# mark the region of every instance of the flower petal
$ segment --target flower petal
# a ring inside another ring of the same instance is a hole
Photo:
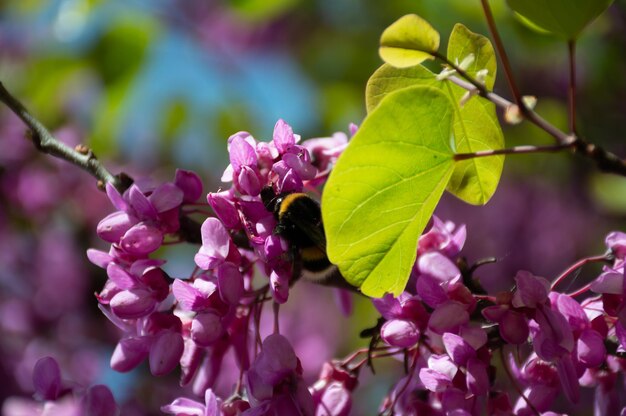
[[[156,376],[167,374],[176,367],[182,355],[184,348],[184,344],[182,336],[178,333],[173,331],[163,331],[157,335],[150,348],[149,355],[149,364],[151,373]]]
[[[201,179],[195,172],[181,169],[177,169],[175,175],[175,185],[183,191],[183,200],[187,203],[192,203],[198,200],[202,194],[203,186]]]
[[[167,182],[169,183],[164,183],[157,187],[148,198],[151,204],[157,212],[161,213],[175,208],[180,206],[183,202],[184,194],[182,190],[174,184]]]
[[[42,357],[35,364],[32,377],[35,390],[35,396],[40,400],[45,401],[50,400],[52,401],[57,399],[61,391],[62,386],[61,377],[61,370],[56,360],[51,357]]]
[[[389,345],[402,348],[407,348],[416,344],[419,339],[420,332],[414,323],[406,320],[394,319],[386,322],[382,327],[380,333],[383,340]]]
[[[115,371],[122,372],[127,372],[137,367],[147,357],[150,345],[149,337],[139,336],[141,337],[127,337],[120,340],[117,345],[111,357],[110,364]]]

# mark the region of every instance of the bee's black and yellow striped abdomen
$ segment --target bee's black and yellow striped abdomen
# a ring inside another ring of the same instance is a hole
[[[303,193],[293,193],[279,199],[279,203],[277,207],[277,214],[278,226],[277,233],[283,236],[292,243],[296,245],[300,248],[311,248],[316,247],[325,248],[325,238],[323,231],[320,207],[318,203]],[[326,256],[325,251],[322,256]]]
[[[336,266],[330,263],[326,253],[326,241],[322,223],[321,210],[319,203],[304,193],[294,193],[276,196],[270,188],[265,188],[262,192],[263,203],[268,210],[273,213],[278,223],[275,229],[275,233],[281,236],[297,249],[302,263],[302,278],[318,283],[354,289],[343,279]]]

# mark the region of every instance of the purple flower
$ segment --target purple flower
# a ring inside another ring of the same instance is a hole
[[[204,396],[204,403],[202,403],[183,397],[176,398],[173,402],[160,408],[163,413],[179,416],[219,416],[223,415],[221,408],[221,401],[214,393],[211,389],[206,389]]]
[[[204,222],[201,227],[202,245],[194,258],[195,262],[200,268],[205,270],[214,269],[228,260],[235,264],[239,263],[240,255],[236,247],[232,241],[228,232],[222,223],[217,218],[209,217]]]
[[[430,251],[439,251],[449,257],[454,257],[459,253],[465,243],[466,235],[466,229],[464,225],[460,227],[455,231],[455,225],[450,222],[443,222],[437,217],[433,215],[431,225],[427,232],[423,233],[419,239],[418,250],[418,255]]]
[[[433,392],[442,392],[452,386],[452,382],[457,372],[458,368],[453,362],[448,355],[444,354],[439,355],[433,354],[428,359],[428,367],[421,368],[419,372],[419,377],[425,388]]]
[[[57,361],[51,357],[43,357],[37,361],[33,370],[33,384],[35,388],[35,398],[42,401],[49,400],[55,400],[59,397],[62,390],[61,372]]]
[[[146,316],[156,309],[158,304],[166,298],[169,292],[169,287],[164,272],[151,261],[138,260],[131,265],[130,272],[115,263],[109,263],[107,267],[107,274],[114,287],[109,287],[107,291],[101,292],[98,298],[102,304],[109,304],[114,314],[123,319],[134,319]]]
[[[181,320],[174,315],[156,312],[137,322],[135,333],[129,333],[119,341],[111,358],[111,367],[117,371],[124,372],[130,371],[141,363],[145,358],[149,359],[150,370],[153,375],[160,375],[167,374],[175,368],[183,353],[184,344],[181,334]],[[131,328],[123,328],[129,330]]]
[[[441,334],[448,332],[457,333],[461,327],[469,322],[469,314],[465,306],[459,302],[453,301],[449,301],[438,306],[432,313],[428,322],[428,328],[437,334]]]
[[[315,416],[349,416],[352,405],[351,392],[356,387],[358,380],[357,376],[341,368],[333,363],[328,362],[323,365],[319,380],[309,389],[312,395],[316,407]]]
[[[98,223],[97,231],[99,236],[106,241],[117,244],[121,249],[134,256],[143,257],[159,248],[163,242],[164,234],[176,232],[179,228],[178,211],[186,196],[184,191],[173,183],[164,183],[153,190],[145,193],[135,183],[122,195],[110,184],[106,184],[106,190],[110,200],[118,211],[111,214]],[[187,189],[187,198],[197,197],[197,177],[193,178],[191,172],[179,174],[178,182]]]
[[[447,353],[455,364],[465,369],[466,382],[468,391],[477,395],[484,395],[489,391],[490,385],[487,372],[487,366],[484,362],[477,358],[476,350],[460,336],[450,333],[444,333],[442,339]]]
[[[81,400],[81,407],[84,413],[82,414],[97,416],[116,416],[120,414],[119,410],[114,399],[114,397],[110,389],[104,385],[95,385],[88,388]]]
[[[527,341],[529,334],[529,330],[527,321],[523,314],[505,307],[502,308],[495,306],[486,308],[482,312],[484,317],[499,324],[499,330],[500,334],[505,341],[509,343],[518,345]]]
[[[537,411],[542,412],[548,411],[558,395],[560,391],[559,379],[555,368],[549,364],[531,355],[528,360],[522,371],[517,370],[514,359],[511,354],[509,361],[511,369],[516,379],[522,382],[528,386],[523,393],[526,398],[534,407]],[[531,416],[536,414],[534,410],[529,406],[527,401],[520,397],[514,407],[514,414],[521,416]]]
[[[533,339],[533,346],[534,350],[539,357],[544,360],[553,362],[556,367],[564,393],[571,402],[577,402],[580,394],[577,374],[572,357],[572,353],[575,346],[573,333],[564,316],[559,312],[540,304],[537,309],[534,315],[534,319],[536,323],[531,325],[531,335]]]
[[[3,414],[28,415],[73,415],[115,416],[119,415],[119,410],[110,389],[104,385],[82,386],[74,382],[68,382],[68,387],[62,387],[60,368],[56,360],[50,357],[45,357],[38,360],[33,370],[33,381],[35,389],[35,399],[45,401],[44,406],[39,406],[35,403],[28,401],[19,402],[8,399],[3,403]]]
[[[258,196],[262,186],[262,179],[257,166],[258,158],[255,149],[256,143],[252,137],[246,133],[239,133],[229,138],[229,146],[230,164],[222,176],[222,181],[227,182],[232,180],[235,187],[239,192],[245,195]]]
[[[241,228],[241,223],[238,211],[235,206],[235,198],[231,187],[231,190],[221,192],[211,193],[207,194],[207,200],[217,216],[222,222],[227,229],[235,230]]]
[[[544,278],[532,275],[532,274],[526,271],[519,271],[515,278],[517,288],[512,301],[512,305],[517,308],[526,307],[531,308],[535,308],[547,302],[550,289],[550,283]]]
[[[419,339],[420,331],[414,323],[406,320],[394,319],[395,320],[388,321],[381,327],[381,339],[389,345],[404,348],[408,348],[416,344]]]
[[[316,181],[320,180],[319,183],[327,177],[338,158],[343,152],[347,146],[348,142],[348,138],[346,134],[342,132],[338,132],[329,137],[309,139],[303,142],[303,146],[308,150],[312,158],[312,165],[316,167],[318,171]]]
[[[614,253],[618,259],[624,259],[626,255],[626,233],[621,232],[617,231],[613,231],[606,236],[605,242],[606,246]]]
[[[403,348],[407,348],[417,343],[420,336],[420,331],[425,329],[428,321],[428,315],[418,298],[405,292],[396,298],[389,294],[380,299],[372,299],[372,301],[383,317],[387,320],[381,329],[381,338],[389,345]]]
[[[274,334],[267,337],[263,342],[260,354],[247,372],[246,379],[250,401],[253,407],[242,415],[266,414],[273,411],[277,414],[291,414],[314,415],[314,403],[311,395],[305,385],[301,375],[302,371],[300,363],[287,339],[279,334]]]
[[[224,332],[224,328],[222,322],[222,318],[228,309],[219,295],[218,287],[215,283],[201,279],[196,279],[192,285],[181,280],[177,279],[172,286],[172,291],[175,297],[179,301],[182,310],[197,312],[192,321],[191,326],[191,338],[200,346],[209,346],[220,338]]]
[[[576,352],[578,357],[578,361],[586,367],[598,367],[603,363],[606,355],[606,350],[604,344],[604,337],[592,328],[591,324],[583,308],[577,301],[566,295],[562,295],[552,292],[550,298],[554,307],[567,319],[577,344]]]
[[[287,152],[299,141],[300,137],[294,134],[291,126],[281,119],[276,122],[274,129],[273,136],[273,142],[280,155]]]
[[[449,292],[457,288],[456,283],[459,283],[461,277],[459,269],[450,259],[439,252],[435,251],[431,251],[423,254],[418,257],[414,271],[416,282],[416,292],[423,301],[430,307],[435,308],[439,305],[449,300],[451,297]]]
[[[194,172],[186,170],[176,169],[174,184],[183,192],[183,203],[192,203],[198,200],[202,194],[203,185],[199,176]]]
[[[282,120],[278,120],[274,129],[273,142],[281,158],[281,159],[273,164],[272,171],[276,178],[272,180],[276,183],[276,189],[278,193],[291,192],[301,192],[303,187],[303,181],[314,179],[317,174],[317,169],[313,166],[309,152],[307,148],[296,144],[299,140],[299,136],[293,134],[292,128]]]

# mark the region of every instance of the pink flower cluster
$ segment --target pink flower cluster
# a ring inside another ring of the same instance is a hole
[[[101,309],[109,319],[121,329],[125,334],[116,347],[111,360],[111,367],[119,371],[130,371],[148,357],[152,374],[157,375],[166,374],[176,367],[183,353],[184,345],[181,319],[171,313],[170,286],[171,280],[161,268],[163,260],[148,258],[163,244],[166,235],[173,235],[180,230],[179,216],[182,205],[195,202],[203,192],[200,178],[192,172],[177,170],[174,182],[163,184],[153,189],[141,189],[134,183],[122,196],[113,186],[107,185],[107,194],[117,211],[109,215],[98,224],[97,233],[104,240],[112,244],[108,253],[93,249],[88,250],[87,254],[92,263],[107,270],[108,279],[103,289],[97,296]]]
[[[465,229],[454,231],[452,224],[444,224],[435,217],[430,230],[420,238],[418,256],[412,280],[404,293],[397,298],[389,296],[373,302],[385,320],[380,331],[381,339],[388,345],[412,353],[412,366],[408,376],[400,380],[383,405],[383,410],[392,410],[398,414],[439,414],[436,409],[461,415],[487,414],[520,415],[548,414],[561,392],[570,403],[579,403],[582,387],[596,387],[596,408],[601,415],[619,414],[622,405],[614,391],[619,374],[624,370],[626,363],[620,356],[608,354],[607,346],[611,344],[618,353],[626,349],[626,338],[622,319],[624,315],[624,256],[626,252],[626,234],[614,231],[605,240],[610,251],[603,260],[615,259],[612,266],[605,266],[602,274],[580,291],[571,295],[555,292],[548,280],[520,270],[515,279],[517,286],[510,292],[503,292],[494,297],[471,292],[467,284],[476,284],[467,280],[453,261],[465,241]],[[492,362],[495,349],[501,349],[505,365],[514,382],[524,388],[522,394],[513,405],[510,393],[497,390],[494,380],[496,368]],[[515,360],[512,347],[518,348],[529,345],[532,349],[521,364]],[[579,302],[573,298],[589,289],[602,294]],[[420,391],[430,393],[423,399],[418,399]],[[494,332],[489,322],[497,324],[498,333]]]
[[[124,332],[111,358],[111,366],[118,371],[131,371],[147,358],[152,375],[164,375],[180,365],[182,386],[191,384],[194,393],[205,398],[204,403],[181,397],[162,409],[166,412],[176,414],[268,414],[292,414],[298,409],[305,414],[313,414],[318,406],[349,408],[349,396],[338,396],[338,385],[328,373],[322,378],[329,384],[319,385],[314,397],[302,380],[302,368],[289,341],[280,334],[270,335],[257,344],[249,331],[256,325],[256,334],[263,301],[273,299],[278,305],[287,301],[293,272],[290,248],[287,242],[273,232],[278,222],[261,200],[261,190],[270,187],[276,195],[302,191],[323,183],[336,159],[345,146],[348,138],[340,133],[331,138],[313,140],[307,145],[298,144],[300,139],[284,121],[278,120],[271,142],[257,142],[249,133],[241,132],[230,137],[228,144],[231,162],[222,179],[233,184],[229,190],[207,194],[208,205],[195,203],[202,191],[202,182],[193,172],[178,170],[174,181],[148,190],[134,185],[121,194],[109,185],[106,193],[117,210],[102,220],[97,227],[98,236],[112,245],[108,253],[92,249],[87,252],[90,260],[107,271],[108,279],[102,291],[97,295],[101,311]],[[189,278],[170,278],[161,267],[165,261],[149,257],[165,243],[185,240],[180,224],[188,222],[189,203],[214,211],[200,226],[201,245],[195,256],[196,269]],[[228,351],[232,351],[242,375],[240,389],[227,401],[217,398],[213,389]],[[259,348],[260,352],[251,358],[251,352]]]
[[[607,238],[608,253],[593,261],[611,262],[599,277],[574,294],[557,293],[553,287],[574,268],[552,283],[523,270],[516,275],[514,289],[494,295],[484,293],[475,275],[477,266],[471,268],[460,255],[466,239],[466,229],[433,216],[428,230],[419,238],[416,261],[404,292],[398,298],[388,295],[372,301],[381,316],[379,325],[371,331],[371,345],[343,359],[326,362],[316,382],[309,386],[304,382],[302,362],[278,323],[278,305],[287,302],[294,277],[294,247],[275,232],[279,223],[260,195],[268,189],[274,197],[305,191],[318,192],[348,140],[345,134],[301,143],[288,124],[279,119],[270,142],[260,142],[244,131],[228,138],[230,164],[221,178],[231,188],[207,194],[207,204],[194,203],[202,194],[201,180],[193,173],[177,170],[175,181],[147,190],[134,185],[122,194],[109,186],[106,191],[117,211],[99,222],[98,235],[112,245],[108,253],[89,249],[89,260],[107,270],[108,281],[97,297],[102,310],[124,333],[111,358],[112,368],[129,372],[147,358],[152,375],[164,375],[180,365],[182,386],[191,385],[193,393],[204,401],[180,396],[161,410],[176,415],[291,415],[342,416],[350,414],[361,369],[382,357],[404,357],[406,371],[383,399],[380,414],[483,415],[518,415],[549,414],[561,392],[570,403],[578,403],[582,387],[595,387],[597,414],[617,414],[624,405],[613,390],[626,363],[620,356],[626,347],[626,293],[625,274],[626,234],[612,232]],[[165,261],[149,257],[165,243],[184,241],[189,230],[182,230],[181,224],[193,224],[191,204],[211,211],[198,227],[201,244],[194,258],[196,269],[187,278],[170,278],[161,267]],[[223,373],[226,354],[232,351],[240,375],[230,397],[219,397],[215,390],[218,377]],[[260,319],[266,301],[274,301],[274,331],[269,335],[261,334]],[[509,376],[518,391],[506,390],[495,380]],[[600,294],[579,302],[575,298],[590,290]]]
[[[34,416],[41,415],[48,415],[81,416],[85,415],[96,416],[118,416],[120,413],[111,391],[105,385],[81,386],[74,382],[61,379],[61,370],[56,360],[51,357],[43,357],[37,361],[34,367],[32,377],[35,391],[34,400],[23,399],[15,397],[7,400],[3,405],[3,414],[8,415]]]

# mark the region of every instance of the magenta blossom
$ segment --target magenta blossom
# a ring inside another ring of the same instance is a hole
[[[311,395],[302,378],[302,370],[300,362],[287,339],[280,334],[274,334],[267,337],[263,342],[260,354],[247,372],[246,377],[246,383],[250,397],[250,403],[253,407],[242,414],[247,416],[271,414],[280,415],[296,414],[303,415],[313,415],[315,406]]]

